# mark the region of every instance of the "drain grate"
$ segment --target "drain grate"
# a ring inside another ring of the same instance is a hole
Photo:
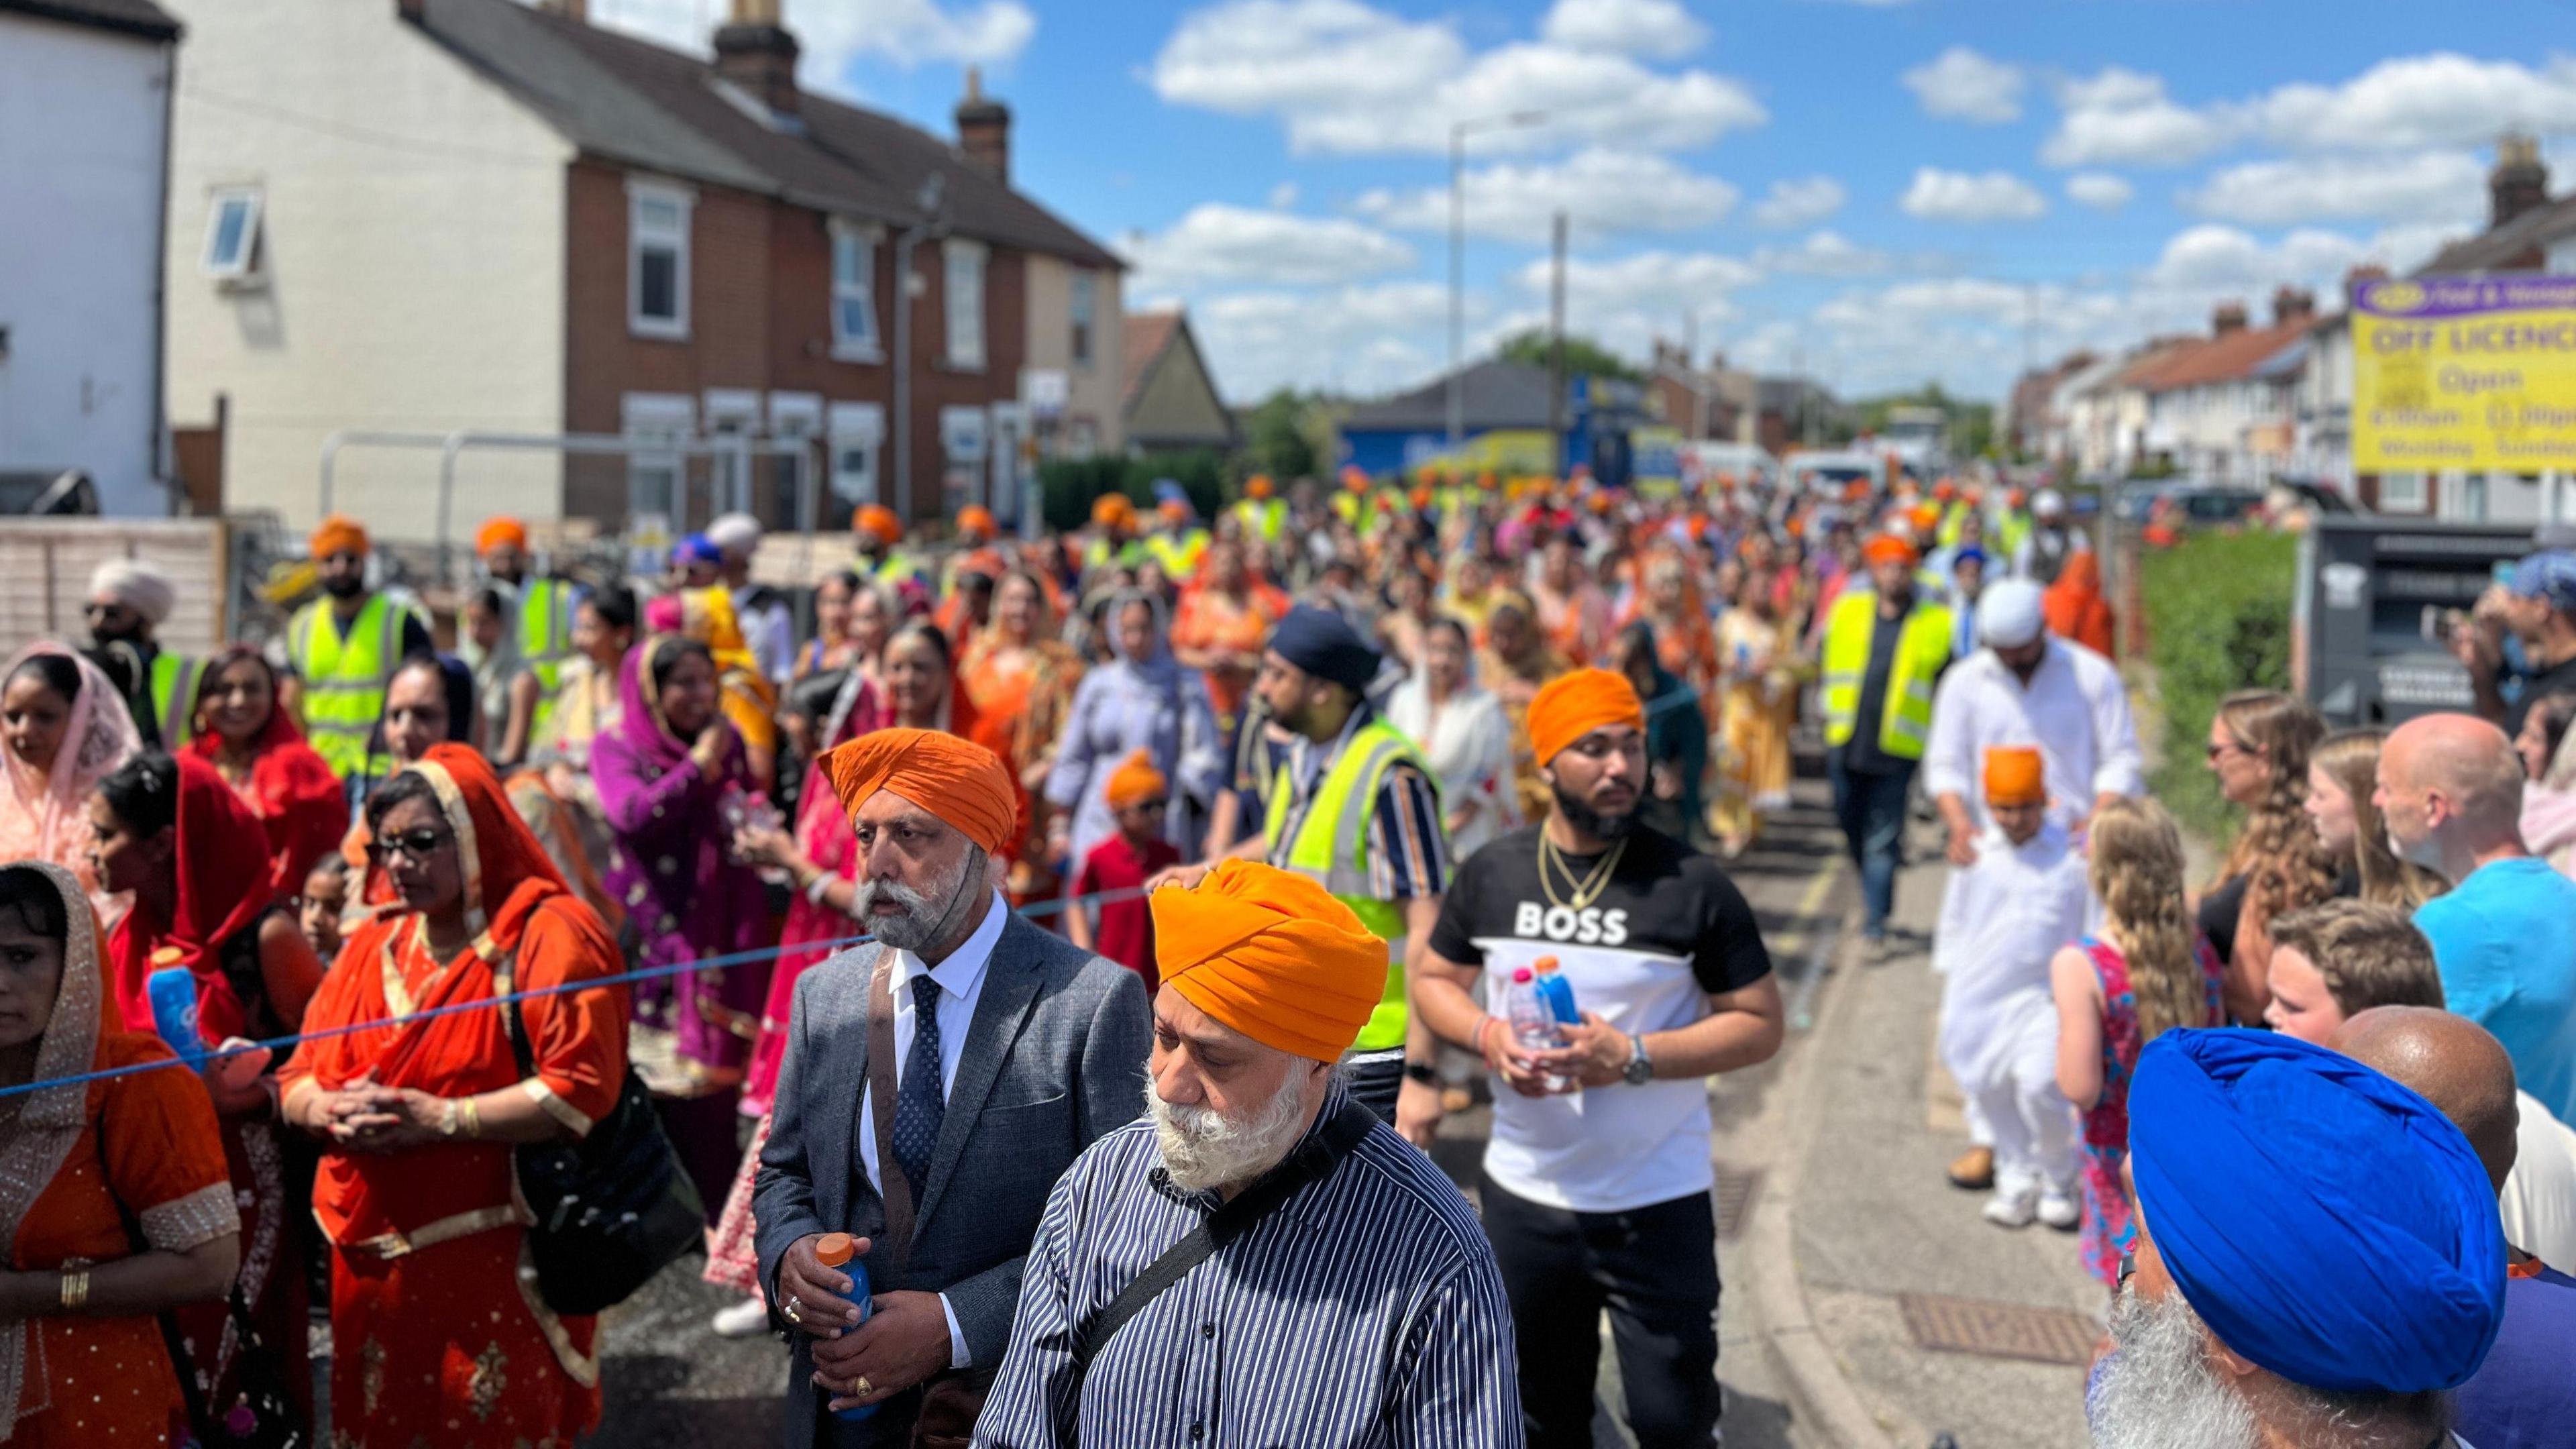
[[[2073,1312],[1939,1295],[1899,1294],[1898,1303],[1909,1335],[1923,1349],[2076,1366],[2088,1364],[2100,1329],[2086,1316]]]
[[[1739,1237],[1746,1225],[1752,1205],[1758,1196],[1763,1175],[1757,1170],[1742,1171],[1721,1170],[1716,1173],[1715,1206],[1718,1238],[1722,1241],[1730,1241]]]

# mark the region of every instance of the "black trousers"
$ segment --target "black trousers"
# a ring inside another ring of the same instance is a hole
[[[1591,1449],[1601,1312],[1608,1309],[1625,1399],[1624,1416],[1641,1449],[1707,1449],[1720,1417],[1716,1323],[1719,1293],[1712,1199],[1706,1192],[1617,1213],[1576,1213],[1521,1200],[1486,1177],[1481,1182],[1483,1220],[1512,1306],[1525,1428],[1529,1449]]]

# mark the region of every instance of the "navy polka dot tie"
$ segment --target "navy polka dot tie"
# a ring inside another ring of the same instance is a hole
[[[937,1013],[941,989],[935,978],[923,973],[910,982],[914,998],[914,1031],[899,1086],[893,1133],[893,1158],[910,1181],[917,1211],[945,1111],[941,1074],[941,1039]]]

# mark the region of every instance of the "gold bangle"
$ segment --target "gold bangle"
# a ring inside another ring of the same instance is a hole
[[[463,1135],[469,1139],[479,1139],[482,1135],[479,1117],[479,1103],[477,1098],[469,1097],[461,1100],[460,1111],[463,1121]]]
[[[60,1306],[67,1312],[80,1310],[87,1301],[90,1284],[90,1273],[86,1270],[63,1273],[60,1283]]]

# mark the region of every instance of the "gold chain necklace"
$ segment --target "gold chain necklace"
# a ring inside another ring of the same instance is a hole
[[[1542,828],[1539,844],[1539,874],[1543,893],[1552,907],[1580,912],[1590,907],[1605,891],[1628,842],[1623,836],[1587,873],[1579,875]],[[1551,875],[1551,871],[1562,872],[1570,888],[1571,901],[1559,900]]]

